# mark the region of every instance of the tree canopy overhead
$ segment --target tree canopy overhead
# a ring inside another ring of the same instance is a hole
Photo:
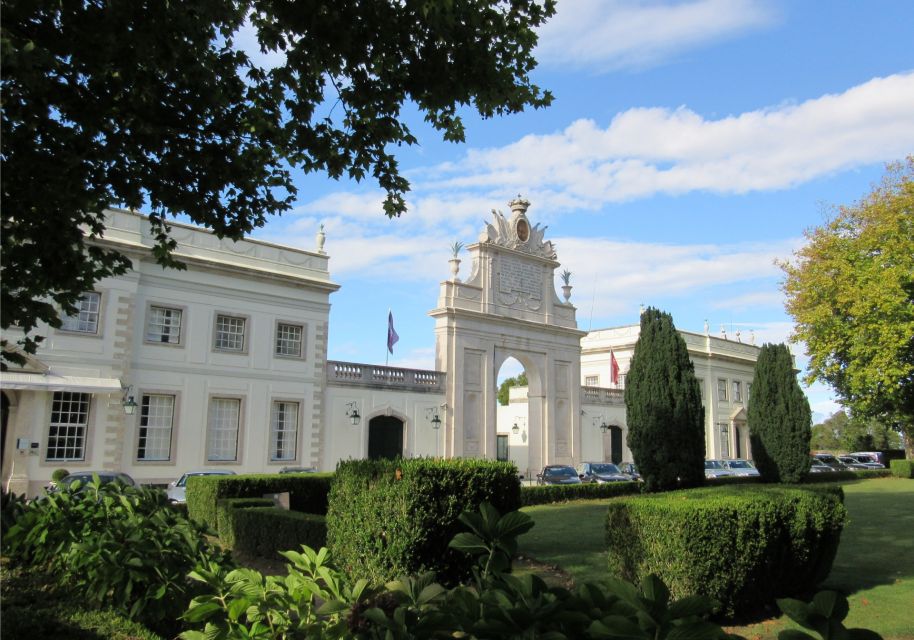
[[[783,287],[787,297],[786,308],[797,323],[793,340],[805,342],[810,358],[808,381],[821,380],[831,385],[855,416],[879,418],[885,422],[897,424],[904,435],[908,458],[914,457],[914,156],[909,156],[904,163],[890,165],[884,180],[857,204],[838,207],[828,223],[807,232],[807,244],[796,253],[793,260],[780,264],[787,275]]]
[[[164,265],[173,266],[167,220],[181,214],[225,237],[238,239],[290,207],[296,194],[292,171],[324,172],[332,178],[374,179],[387,194],[383,209],[389,217],[403,214],[409,183],[400,175],[394,149],[418,142],[400,115],[404,104],[413,103],[445,140],[462,141],[465,133],[458,110],[468,106],[485,118],[548,105],[553,97],[530,82],[537,27],[555,13],[554,0],[293,0],[205,0],[114,2],[99,0],[4,0],[0,39],[2,74],[2,328],[18,325],[28,334],[40,320],[56,326],[59,306],[66,310],[99,279],[124,272],[131,265],[125,256],[91,242],[105,233],[104,207],[146,208],[158,240],[155,256]],[[235,45],[247,20],[255,29],[261,51],[284,53],[278,67],[262,68]]]

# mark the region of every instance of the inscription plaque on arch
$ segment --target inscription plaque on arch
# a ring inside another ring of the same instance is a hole
[[[533,300],[541,300],[542,294],[543,266],[536,264],[532,264],[510,258],[503,258],[500,263],[499,282],[499,292],[506,294],[521,293]]]

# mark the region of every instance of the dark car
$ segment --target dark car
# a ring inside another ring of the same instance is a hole
[[[871,465],[878,464],[879,463],[865,463],[852,456],[846,455],[836,457],[839,461],[850,469],[866,470],[869,469],[878,468]]]
[[[102,484],[106,484],[116,482],[129,486],[136,486],[134,479],[126,473],[105,470],[101,471],[82,471],[69,474],[55,484],[60,488],[68,488],[78,481],[81,483],[80,492],[92,481],[94,476],[98,476],[99,480]]]
[[[848,470],[848,467],[831,454],[820,453],[813,456],[813,457],[822,463],[830,467],[836,471],[841,471]]]
[[[635,480],[640,480],[641,476],[634,462],[622,462],[617,465],[620,469],[621,472],[631,477]]]
[[[571,484],[580,484],[581,480],[573,467],[566,465],[549,465],[544,467],[541,473],[537,475],[537,484],[544,485]]]
[[[830,473],[836,471],[834,468],[820,461],[816,457],[812,457],[811,460],[810,473]]]
[[[603,462],[584,462],[579,465],[578,470],[578,475],[582,482],[589,483],[629,482],[634,480],[632,476],[624,474],[615,464]]]

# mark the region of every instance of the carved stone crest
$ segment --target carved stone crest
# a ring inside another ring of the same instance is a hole
[[[502,212],[492,209],[494,219],[493,223],[487,224],[479,239],[480,243],[490,243],[527,253],[536,256],[555,260],[556,256],[555,248],[551,241],[544,241],[543,238],[547,227],[540,228],[539,224],[531,226],[525,212],[531,203],[519,196],[508,203],[512,211],[512,216],[509,221]]]

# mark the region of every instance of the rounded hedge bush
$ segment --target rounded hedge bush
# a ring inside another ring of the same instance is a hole
[[[609,572],[637,582],[654,572],[669,586],[672,596],[677,598],[692,594],[707,595],[720,601],[723,615],[730,616],[751,613],[774,603],[775,598],[803,594],[823,580],[830,570],[847,516],[840,487],[831,486],[804,488],[743,485],[619,498],[609,503],[606,524]]]

